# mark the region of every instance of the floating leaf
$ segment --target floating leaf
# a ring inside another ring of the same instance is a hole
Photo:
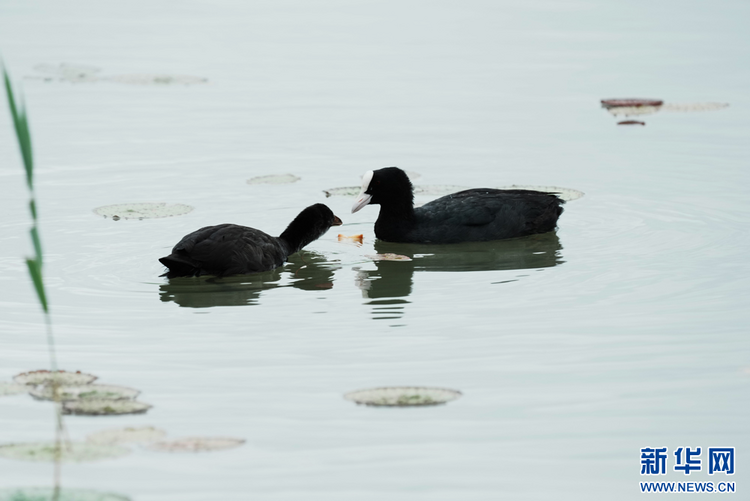
[[[132,400],[76,400],[74,401],[63,402],[63,414],[82,415],[87,415],[91,416],[98,415],[111,415],[134,414],[144,413],[153,406],[149,404]]]
[[[601,106],[608,109],[615,108],[627,108],[650,107],[658,107],[663,105],[663,100],[655,99],[631,98],[625,98],[623,99],[605,99],[601,100]]]
[[[646,126],[645,122],[636,120],[625,120],[617,123],[617,125],[637,125]]]
[[[361,245],[363,242],[363,234],[354,235],[348,236],[346,236],[342,234],[338,234],[338,241],[343,242],[348,242],[353,243],[357,245]]]
[[[723,109],[729,106],[729,103],[713,103],[710,102],[706,103],[671,103],[665,104],[661,109],[665,111],[676,112],[692,112],[713,111]]]
[[[112,445],[107,445],[77,442],[61,443],[60,458],[62,462],[85,462],[122,457],[130,452],[128,448]],[[41,443],[20,443],[0,445],[0,457],[26,461],[55,461],[57,451],[54,442],[45,442]]]
[[[349,186],[347,187],[340,187],[328,189],[323,191],[326,197],[337,196],[346,196],[357,197],[361,190],[361,187],[355,186]]]
[[[20,394],[25,393],[29,391],[29,387],[23,384],[7,382],[2,381],[4,382],[0,382],[0,397],[4,396],[8,396]]]
[[[555,194],[560,198],[566,201],[571,201],[579,199],[584,196],[584,192],[573,189],[554,186],[516,185],[514,185],[500,187],[497,189],[505,189],[510,190],[514,189],[529,190]]]
[[[369,255],[365,256],[375,261],[413,261],[410,257],[393,253],[381,253],[383,254]]]
[[[417,195],[438,196],[442,196],[454,193],[468,189],[470,189],[464,186],[452,185],[425,185],[421,186],[414,186],[414,194]]]
[[[244,439],[221,437],[188,437],[175,440],[155,442],[145,446],[149,449],[162,452],[202,452],[223,450],[238,447],[245,443]]]
[[[101,79],[120,83],[134,85],[196,85],[205,84],[209,81],[207,78],[188,75],[151,74],[150,74],[127,74],[101,78]]]
[[[82,373],[79,371],[71,372],[60,370],[55,373],[48,370],[38,370],[23,373],[16,375],[13,379],[16,383],[28,385],[43,385],[51,384],[54,378],[58,384],[66,386],[71,385],[84,385],[92,382],[98,378],[94,375]]]
[[[132,427],[104,430],[88,435],[86,440],[91,443],[104,444],[120,444],[143,443],[154,442],[166,436],[166,431],[149,426]]]
[[[56,66],[49,64],[40,64],[33,67],[37,71],[48,75],[42,79],[47,80],[55,80],[74,83],[91,82],[98,80],[97,73],[101,72],[100,68],[89,66],[63,63]]]
[[[94,209],[94,213],[105,217],[109,217],[115,220],[124,219],[142,219],[159,218],[177,216],[186,214],[192,211],[193,207],[183,204],[149,203],[131,203],[129,204],[120,204],[105,206]]]
[[[443,404],[461,397],[461,392],[455,390],[439,388],[419,387],[383,387],[356,391],[345,394],[344,398],[357,403],[372,406],[426,406]]]
[[[290,184],[299,181],[301,178],[292,174],[284,174],[282,175],[270,175],[255,177],[247,180],[247,184]]]
[[[62,488],[58,493],[58,497],[54,497],[54,489],[47,487],[33,487],[29,488],[13,488],[0,490],[0,501],[106,501],[130,501],[130,498],[118,494],[79,489],[70,489]]]
[[[84,384],[86,385],[62,386],[58,389],[58,396],[60,401],[87,400],[134,400],[141,392],[135,389],[121,386],[98,384]],[[44,385],[30,390],[31,396],[38,399],[47,400],[53,400],[53,389],[51,385]]]

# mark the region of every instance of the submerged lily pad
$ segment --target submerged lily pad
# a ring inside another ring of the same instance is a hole
[[[149,449],[162,452],[175,452],[179,453],[186,452],[202,452],[223,450],[238,447],[244,444],[246,440],[226,437],[187,437],[179,439],[168,441],[155,442],[145,446]]]
[[[292,174],[283,174],[281,175],[270,175],[255,177],[247,180],[247,184],[290,184],[299,181],[301,178]]]
[[[514,189],[525,190],[529,190],[555,194],[560,198],[566,201],[571,201],[579,199],[584,196],[584,192],[573,189],[554,186],[516,185],[513,185],[501,187],[497,189],[506,189],[510,190]]]
[[[0,382],[0,397],[4,396],[8,396],[21,394],[29,391],[29,386],[23,384],[7,382],[2,381],[4,382]]]
[[[76,400],[63,402],[63,414],[98,416],[99,415],[111,415],[134,414],[144,413],[153,405],[133,400]]]
[[[414,186],[414,195],[441,196],[459,192],[470,188],[456,185],[423,185],[421,186]]]
[[[99,444],[120,444],[143,443],[154,442],[166,436],[166,431],[150,426],[145,426],[141,427],[132,427],[104,430],[87,435],[87,442]]]
[[[384,254],[366,255],[366,257],[371,259],[375,261],[413,261],[410,257],[393,253],[382,253]]]
[[[114,445],[107,445],[77,442],[67,442],[62,444],[60,451],[60,457],[62,462],[85,462],[116,458],[126,455],[131,451],[127,448]],[[55,443],[50,442],[40,443],[17,443],[0,445],[0,457],[11,459],[27,461],[51,462],[55,461],[56,453]]]
[[[40,385],[46,385],[51,384],[54,378],[58,384],[66,386],[69,385],[85,385],[90,383],[98,378],[94,375],[82,373],[80,371],[72,372],[61,370],[54,373],[48,370],[38,370],[23,373],[16,375],[13,379],[16,383],[35,386]]]
[[[109,217],[114,220],[125,219],[142,219],[159,218],[177,216],[186,214],[192,211],[193,207],[183,204],[149,203],[131,203],[129,204],[118,204],[100,207],[93,210],[95,214],[105,217]]]
[[[460,391],[448,389],[424,387],[383,387],[356,391],[345,394],[344,398],[357,403],[372,406],[424,406],[439,405],[460,398],[462,395]]]
[[[59,490],[58,497],[54,499],[54,489],[47,487],[29,487],[25,488],[18,488],[4,489],[0,490],[0,501],[52,501],[55,499],[58,501],[130,501],[130,498],[122,495],[91,490],[77,489],[70,489],[64,488]]]
[[[58,396],[61,401],[85,400],[133,400],[140,394],[140,390],[121,386],[98,384],[85,384],[87,385],[64,386],[60,387],[58,391]],[[51,385],[46,385],[32,389],[29,393],[35,398],[45,400],[53,400],[53,391]]]
[[[206,84],[209,79],[201,77],[186,75],[154,74],[127,74],[123,75],[117,75],[103,78],[101,79],[120,83],[134,85],[187,85]]]

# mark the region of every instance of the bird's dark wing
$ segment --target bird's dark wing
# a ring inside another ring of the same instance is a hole
[[[219,276],[250,273],[265,271],[278,267],[285,261],[288,252],[285,245],[276,238],[256,229],[232,224],[224,224],[202,228],[185,236],[174,247],[170,256],[160,259],[172,272],[176,271],[173,266],[181,269],[192,268],[194,272],[185,274],[199,275],[210,274]]]

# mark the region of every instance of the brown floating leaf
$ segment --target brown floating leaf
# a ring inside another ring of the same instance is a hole
[[[641,121],[633,120],[626,120],[618,122],[618,125],[637,125],[646,126],[645,122]]]
[[[120,444],[143,443],[154,442],[166,436],[166,431],[150,426],[145,426],[141,427],[132,427],[104,430],[87,435],[87,442],[99,444]]]
[[[80,371],[72,372],[61,370],[54,373],[47,370],[38,370],[23,373],[16,375],[13,379],[16,383],[35,386],[51,384],[53,380],[53,375],[59,385],[84,385],[92,382],[98,378],[94,375],[82,373]]]
[[[363,242],[363,234],[354,235],[348,236],[346,236],[342,234],[338,234],[338,241],[343,242],[349,242],[354,243],[360,246]]]
[[[353,401],[357,403],[372,406],[422,406],[439,405],[460,398],[462,395],[460,391],[448,389],[425,387],[382,387],[351,392],[344,395],[345,399]]]
[[[131,400],[77,400],[73,401],[63,402],[63,414],[98,416],[106,415],[139,414],[144,413],[153,406],[142,402]]]
[[[128,454],[131,450],[114,445],[106,445],[76,442],[64,442],[60,450],[60,457],[62,462],[87,462],[120,457]],[[54,442],[45,442],[41,443],[17,443],[0,445],[0,457],[11,459],[30,461],[55,461],[56,455],[56,448]]]
[[[602,107],[606,108],[625,107],[658,107],[664,104],[663,100],[655,99],[633,98],[621,98],[619,99],[605,99],[601,100]]]
[[[368,255],[364,256],[375,261],[412,261],[412,258],[404,255],[400,255],[392,253],[382,253],[384,254]]]
[[[58,398],[62,401],[85,400],[133,400],[140,394],[140,390],[121,386],[98,384],[87,384],[85,385],[63,385],[58,390]],[[32,397],[44,400],[53,400],[53,390],[51,385],[43,385],[29,391]]]
[[[166,452],[202,452],[223,450],[238,447],[244,444],[246,440],[226,437],[187,437],[179,439],[168,441],[155,442],[147,445],[147,448],[155,451]]]

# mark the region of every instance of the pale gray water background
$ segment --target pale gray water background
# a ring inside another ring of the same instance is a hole
[[[27,101],[38,168],[37,189],[49,292],[60,367],[98,374],[102,382],[136,387],[154,408],[142,416],[66,419],[73,439],[107,427],[152,425],[166,429],[170,436],[225,435],[248,439],[241,449],[200,455],[166,455],[142,450],[120,460],[64,466],[64,486],[119,492],[136,500],[295,499],[565,500],[638,498],[639,448],[657,446],[682,447],[737,446],[737,500],[748,488],[750,354],[748,305],[750,76],[747,2],[248,2],[5,2],[0,5],[0,51]],[[486,247],[404,263],[373,263],[375,206],[350,215],[351,198],[324,198],[323,189],[357,184],[363,171],[392,164],[420,174],[415,183],[471,186],[554,185],[584,190],[585,198],[568,203],[555,236],[535,244],[504,243],[511,258]],[[157,259],[185,234],[204,225],[235,221],[278,234],[305,205],[326,202],[346,223],[309,246],[304,256],[264,279],[266,290],[230,292],[194,293],[168,286]],[[0,379],[48,366],[43,320],[21,257],[29,251],[27,197],[20,160],[3,99],[0,122]],[[440,408],[376,409],[357,406],[341,398],[346,391],[385,385],[427,385],[460,389],[465,397]],[[106,81],[77,84],[26,79],[42,63],[97,66],[102,74],[177,74],[208,78],[206,85],[130,85]],[[732,106],[718,112],[649,114],[646,127],[623,127],[599,106],[599,98],[652,97],[671,102],[728,102]],[[51,408],[19,395],[0,399],[0,443],[51,439]],[[91,213],[98,206],[130,202],[190,203],[196,211],[177,218],[116,222]],[[51,466],[0,459],[0,488],[50,484]],[[302,177],[295,185],[246,185],[248,177],[285,173]],[[670,473],[659,481],[706,481],[704,474]],[[336,233],[365,235],[363,247],[337,242]],[[191,307],[241,302],[247,306]]]

